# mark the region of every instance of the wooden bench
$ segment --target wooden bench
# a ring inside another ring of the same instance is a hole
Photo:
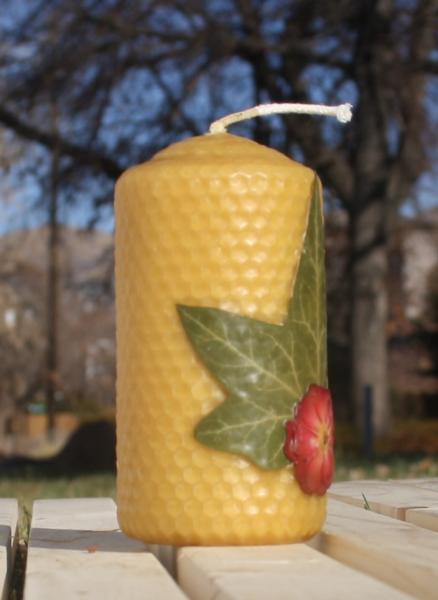
[[[13,567],[17,543],[18,505],[15,499],[1,499],[0,502],[0,596],[2,600],[7,599],[8,589],[8,584]]]
[[[110,499],[39,500],[34,503],[27,559],[24,593],[25,600],[42,600],[80,598],[126,599],[261,600],[371,598],[375,599],[438,598],[438,479],[387,482],[369,481],[337,483],[331,487],[327,522],[322,532],[307,544],[255,547],[187,547],[178,549],[146,545],[127,538],[118,528],[115,503]],[[0,537],[2,598],[6,599],[13,568],[17,521],[17,503],[13,500],[0,500]]]

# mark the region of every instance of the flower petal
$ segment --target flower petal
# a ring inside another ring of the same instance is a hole
[[[298,405],[294,419],[287,421],[285,425],[286,433],[284,448],[285,455],[295,466],[295,476],[303,491],[309,494],[324,495],[331,483],[334,471],[333,432],[333,412],[330,391],[320,386],[312,384]]]

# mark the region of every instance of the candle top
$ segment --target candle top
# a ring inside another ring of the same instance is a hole
[[[131,167],[123,173],[120,179],[142,176],[147,173],[151,173],[158,169],[186,168],[189,164],[200,170],[213,169],[218,172],[227,172],[235,170],[247,170],[264,172],[269,171],[292,175],[296,171],[308,182],[309,188],[314,177],[314,171],[300,163],[275,150],[244,137],[237,136],[227,133],[219,133],[193,137],[175,143],[160,151],[149,160]]]
[[[247,160],[263,158],[283,162],[289,166],[291,159],[278,151],[258,143],[247,138],[226,133],[218,133],[216,134],[209,134],[188,138],[173,144],[155,154],[152,160],[173,159],[205,159],[210,157],[215,158],[228,159],[242,159]]]

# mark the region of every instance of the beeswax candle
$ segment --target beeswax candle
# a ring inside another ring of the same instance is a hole
[[[128,535],[152,543],[180,545],[269,544],[304,540],[319,531],[325,518],[326,500],[324,494],[299,482],[284,441],[286,418],[311,384],[325,386],[325,311],[323,281],[322,250],[320,189],[312,170],[267,147],[225,132],[180,141],[157,154],[152,160],[125,171],[116,186],[117,401],[118,511],[121,527]],[[290,327],[298,327],[307,310],[313,311],[309,340],[281,336]],[[295,351],[296,365],[290,362]]]

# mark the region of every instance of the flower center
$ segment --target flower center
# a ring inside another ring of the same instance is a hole
[[[330,433],[329,428],[326,424],[322,424],[320,428],[320,430],[318,438],[318,443],[321,450],[325,450],[328,448],[330,439]]]

